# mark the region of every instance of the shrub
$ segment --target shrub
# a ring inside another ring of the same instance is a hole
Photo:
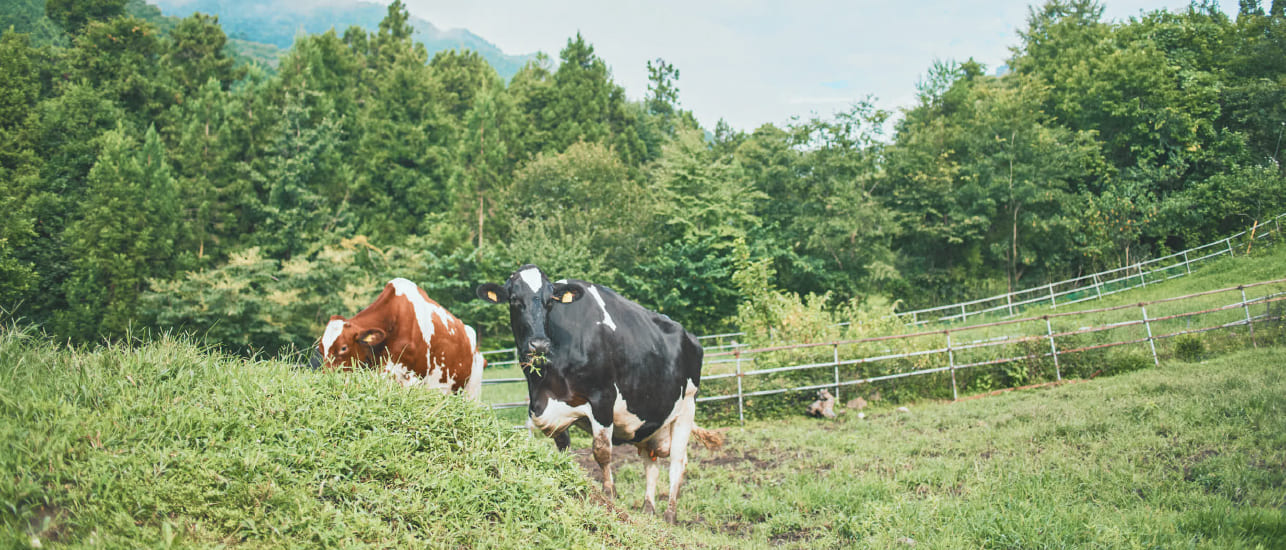
[[[1186,362],[1198,361],[1205,352],[1205,346],[1201,337],[1195,334],[1189,334],[1177,337],[1174,342],[1174,352],[1176,357]]]

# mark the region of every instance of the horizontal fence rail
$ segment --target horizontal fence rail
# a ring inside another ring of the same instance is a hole
[[[705,367],[733,365],[732,372],[710,373],[702,377],[702,382],[735,379],[735,388],[697,398],[698,403],[736,400],[738,419],[744,422],[747,398],[828,388],[838,400],[841,388],[911,377],[950,372],[953,399],[960,398],[955,374],[968,369],[1042,358],[1053,358],[1055,380],[1063,380],[1058,357],[1089,351],[1127,345],[1147,344],[1153,364],[1160,364],[1155,342],[1184,335],[1247,326],[1252,345],[1256,345],[1254,323],[1282,319],[1268,311],[1253,316],[1250,308],[1286,301],[1286,291],[1270,292],[1248,298],[1245,291],[1286,284],[1284,278],[1148,301],[1079,311],[1054,312],[1038,316],[1007,319],[965,326],[845,340],[752,348],[745,346],[705,354]],[[941,364],[907,371],[842,379],[841,368],[875,364],[885,360],[940,356]],[[754,378],[789,372],[830,369],[828,381],[785,387],[746,389],[746,382]],[[1235,302],[1149,317],[1148,308],[1213,296],[1235,292]],[[824,350],[830,348],[829,360],[813,359],[796,364],[758,368],[759,358],[777,352],[808,350]],[[960,358],[961,353],[974,350],[1048,341],[1048,351],[1029,351],[969,362]],[[1075,336],[1126,329],[1143,326],[1146,336],[1127,337],[1068,348],[1059,347],[1059,342]],[[953,342],[952,338],[965,332],[1033,324],[1039,327],[1034,333],[1001,335]],[[917,345],[908,351],[896,352],[887,348],[855,354],[851,349],[841,354],[841,348],[938,338],[946,344],[930,343]],[[1238,312],[1238,319],[1192,327],[1192,321],[1221,312]],[[1153,328],[1160,322],[1183,320],[1190,324],[1185,329],[1155,334]],[[1107,314],[1120,314],[1128,310],[1138,310],[1138,317],[1094,324],[1095,318]],[[1091,324],[1072,329],[1054,330],[1053,321],[1063,322],[1086,318]],[[495,409],[526,407],[526,401],[492,404]],[[522,383],[524,378],[507,378],[483,383]],[[709,337],[728,337],[736,334],[723,334]],[[703,383],[702,393],[711,386]]]

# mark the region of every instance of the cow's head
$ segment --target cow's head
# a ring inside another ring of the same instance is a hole
[[[377,350],[383,345],[386,337],[385,331],[379,328],[359,326],[338,315],[333,315],[328,323],[318,347],[321,354],[321,366],[328,369],[338,368],[350,371],[356,364],[372,362]]]
[[[551,343],[548,333],[549,312],[554,307],[574,302],[584,296],[586,289],[578,283],[552,283],[536,265],[527,264],[512,274],[505,284],[486,283],[477,287],[477,296],[488,302],[498,304],[508,304],[516,348],[520,352],[525,370],[538,365],[551,350]]]

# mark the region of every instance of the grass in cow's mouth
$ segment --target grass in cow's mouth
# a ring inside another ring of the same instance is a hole
[[[523,368],[533,371],[535,374],[540,375],[542,370],[541,367],[549,363],[549,360],[547,356],[543,354],[534,354],[534,353],[529,356],[529,360],[520,364]]]

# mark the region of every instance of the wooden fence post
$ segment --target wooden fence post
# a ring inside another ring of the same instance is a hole
[[[1101,300],[1102,298],[1101,285],[1097,276],[1097,273],[1092,274],[1092,275],[1098,299]]]
[[[1190,263],[1188,257],[1188,250],[1183,251],[1184,262],[1187,274],[1191,276],[1191,270]]]
[[[1056,308],[1057,306],[1055,295],[1053,288],[1053,283],[1051,282],[1048,286],[1049,293],[1051,302],[1051,308]]]
[[[967,318],[967,313],[966,308],[964,303],[960,303],[961,315],[961,319],[963,323]]]
[[[1051,324],[1048,316],[1046,314],[1045,319],[1047,326],[1047,333],[1050,344],[1056,371],[1056,380],[1061,382],[1061,372],[1058,359],[1058,352],[1056,346]]]
[[[1159,366],[1159,360],[1157,355],[1153,338],[1153,334],[1150,327],[1150,323],[1146,311],[1146,307],[1140,302],[1140,307],[1142,311],[1143,321],[1144,321],[1148,336],[1148,340],[1154,360],[1154,366]]]

